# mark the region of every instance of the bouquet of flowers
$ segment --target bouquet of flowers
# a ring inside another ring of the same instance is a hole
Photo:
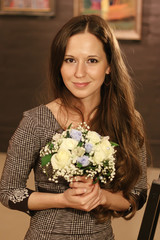
[[[89,130],[89,126],[85,123],[81,123],[76,129],[72,128],[72,124],[64,131],[61,134],[57,133],[53,136],[52,140],[46,146],[41,149],[40,153],[41,161],[41,165],[45,174],[47,174],[49,180],[58,183],[58,178],[62,177],[69,182],[72,182],[75,176],[86,176],[86,178],[92,178],[95,182],[100,180],[103,184],[113,180],[115,173],[115,146],[118,146],[118,144],[109,141],[109,136],[101,137],[97,132]]]

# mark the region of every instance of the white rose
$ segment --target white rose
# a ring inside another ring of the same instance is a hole
[[[65,149],[59,149],[59,151],[55,154],[52,156],[51,161],[51,162],[53,169],[62,169],[66,166],[69,166],[71,163],[71,155],[70,151],[69,151]]]
[[[65,138],[63,139],[62,140],[62,141],[60,145],[60,149],[61,148],[69,150],[73,150],[77,145],[78,143],[79,142],[74,139],[69,138]]]
[[[100,143],[98,146],[97,144],[94,148],[95,153],[94,154],[93,159],[94,163],[99,164],[104,161],[106,156],[103,150],[102,149]]]
[[[109,159],[113,155],[115,151],[114,148],[113,148],[108,140],[109,139],[103,139],[101,143],[97,145],[94,146],[94,151],[95,151],[93,159],[96,164],[99,164],[105,160]]]
[[[91,142],[93,144],[99,143],[100,141],[100,135],[97,133],[93,131],[89,131],[87,134],[87,136],[86,136],[90,143]]]
[[[112,147],[110,142],[109,142],[107,138],[104,138],[101,143],[102,144],[100,144],[102,149],[106,156],[106,158],[110,158],[114,153],[115,151],[113,147]]]
[[[76,156],[80,157],[84,155],[85,151],[86,150],[82,147],[76,147],[75,150],[74,148],[72,152],[74,156]]]

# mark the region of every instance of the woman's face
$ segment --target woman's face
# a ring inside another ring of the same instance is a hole
[[[61,74],[65,85],[70,92],[76,97],[80,99],[87,99],[91,101],[95,101],[95,99],[100,102],[100,90],[105,78],[105,74],[107,74],[111,71],[104,51],[102,42],[96,37],[90,33],[86,32],[84,33],[80,33],[73,36],[69,38],[67,45],[63,63],[61,69]]]

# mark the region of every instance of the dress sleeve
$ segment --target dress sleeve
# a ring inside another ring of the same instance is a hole
[[[142,172],[142,173],[137,183],[133,189],[132,189],[130,194],[134,201],[136,202],[137,210],[141,209],[146,201],[147,197],[147,164],[146,151],[145,144],[143,144],[143,145],[139,151],[139,158],[141,166]]]
[[[19,210],[30,214],[28,207],[28,199],[33,190],[26,188],[27,180],[32,168],[33,168],[39,151],[39,140],[38,138],[36,122],[32,116],[27,112],[26,112],[17,129],[11,139],[9,143],[9,147],[8,148],[6,161],[4,167],[0,184],[0,200],[3,205],[9,208]]]

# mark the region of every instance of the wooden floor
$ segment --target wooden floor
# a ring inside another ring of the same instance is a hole
[[[16,211],[10,210],[6,208],[0,204],[0,239],[3,240],[21,240],[23,239],[29,225],[29,216],[23,213]],[[122,219],[114,219],[113,222],[113,227],[115,235],[115,239],[118,240],[136,240],[139,230],[143,215],[145,207],[145,205],[141,210],[137,212],[136,216],[131,220],[130,221],[126,221]],[[149,187],[154,179],[158,179],[158,177],[160,173],[160,169],[156,168],[148,168],[148,181]],[[2,171],[5,160],[6,155],[4,153],[0,153],[0,176]],[[158,236],[160,236],[160,218],[159,220],[154,240],[159,240]],[[32,172],[28,181],[28,187],[32,188],[33,189],[34,188],[33,179],[33,174]]]

